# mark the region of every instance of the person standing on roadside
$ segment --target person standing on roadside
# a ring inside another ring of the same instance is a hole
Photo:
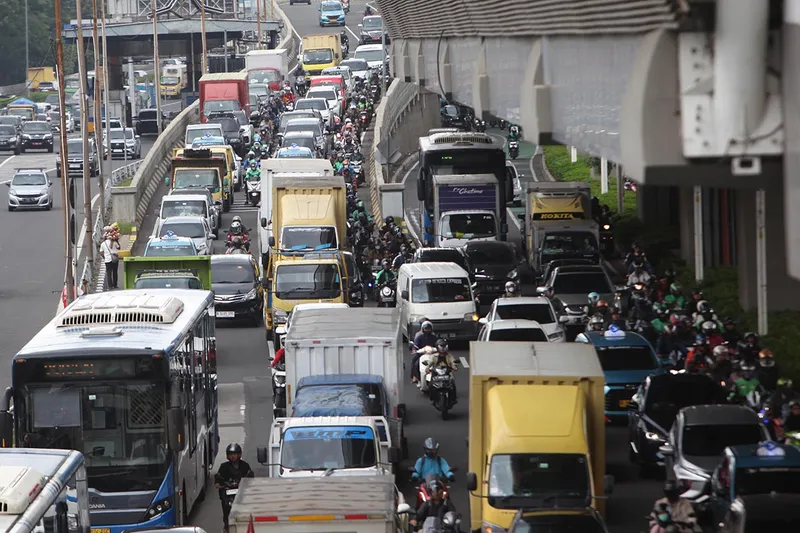
[[[101,244],[100,250],[106,271],[106,284],[109,289],[114,289],[118,288],[118,274],[119,254],[120,246],[118,240],[114,239],[111,226],[105,226],[104,231],[106,237]]]

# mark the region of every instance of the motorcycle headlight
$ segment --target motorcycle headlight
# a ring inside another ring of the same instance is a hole
[[[256,298],[258,293],[257,294],[257,290],[254,288],[247,293],[247,294],[245,298],[248,300],[251,300]]]
[[[288,316],[287,312],[280,309],[273,309],[273,319],[276,324],[282,324],[287,322]]]
[[[352,292],[350,295],[351,298],[354,299],[361,297],[359,296],[361,295],[357,292]]]
[[[603,227],[604,230],[610,230],[610,225],[608,224],[604,224]]]
[[[665,440],[660,434],[652,432],[645,432],[645,437],[647,440],[656,442]]]

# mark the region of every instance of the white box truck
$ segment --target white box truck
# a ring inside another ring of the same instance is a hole
[[[267,478],[247,478],[242,480],[231,510],[230,519],[230,533],[246,533],[252,522],[255,533],[407,533],[407,516],[412,510],[397,490],[391,476],[364,476],[360,477],[334,477],[295,479]]]
[[[279,90],[283,82],[289,74],[288,53],[287,49],[274,49],[272,50],[252,50],[246,53],[245,58],[245,66],[248,73],[248,78],[250,83],[254,83],[267,84],[271,90],[275,91]]]
[[[433,179],[434,215],[431,221],[433,225],[434,245],[438,247],[460,247],[472,240],[498,240],[500,213],[505,207],[500,205],[499,183],[494,175],[435,175]],[[425,227],[424,214],[422,226]]]

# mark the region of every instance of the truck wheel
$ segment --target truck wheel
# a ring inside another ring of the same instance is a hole
[[[230,211],[230,204],[229,200],[223,200],[223,211],[227,213],[228,212]]]

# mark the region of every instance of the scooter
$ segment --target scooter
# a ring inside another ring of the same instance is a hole
[[[430,379],[429,390],[429,396],[434,407],[441,412],[442,419],[446,420],[449,414],[449,410],[454,406],[456,402],[453,369],[446,365],[438,365],[433,368],[426,369],[426,380]],[[429,362],[426,366],[430,366]]]
[[[392,283],[384,283],[381,287],[379,291],[378,300],[378,307],[396,307],[396,292],[394,287]]]
[[[421,355],[419,359],[419,372],[420,378],[417,384],[418,387],[423,394],[428,394],[431,381],[431,377],[427,370],[428,366],[432,364],[435,356],[435,351],[430,345],[425,347],[416,351],[416,353]]]
[[[284,416],[286,409],[286,376],[285,363],[281,362],[277,367],[271,367],[272,379],[273,401],[273,412],[274,418]]]
[[[439,480],[443,488],[443,499],[445,500],[449,499],[449,492],[447,483],[439,475],[433,474],[428,475],[424,481],[420,480],[419,476],[415,475],[416,471],[412,465],[409,469],[412,481],[418,482],[416,500],[417,501],[416,508],[426,501],[430,500],[431,498],[428,488],[428,483],[434,479]],[[452,467],[450,471],[454,473],[457,471],[457,467]]]
[[[515,140],[513,140],[508,142],[508,149],[509,155],[514,161],[519,155],[519,142]]]
[[[250,204],[254,206],[258,206],[261,198],[260,181],[254,181],[250,180],[245,182],[246,186],[246,192],[245,205]]]

